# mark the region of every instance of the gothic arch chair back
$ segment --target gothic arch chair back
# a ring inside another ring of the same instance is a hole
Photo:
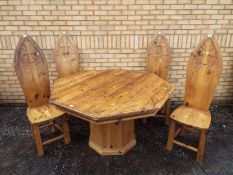
[[[185,95],[185,106],[188,106],[196,108],[207,111],[210,105],[221,74],[222,68],[222,59],[220,51],[219,46],[216,39],[212,37],[208,37],[203,40],[190,56],[187,66],[186,78]]]
[[[165,80],[167,80],[167,77],[171,60],[171,53],[169,43],[165,36],[161,34],[159,34],[155,36],[149,44],[147,50],[146,56],[147,68],[147,72],[156,74],[156,75]],[[170,98],[165,104],[161,111],[159,112],[162,113],[155,116],[160,117],[166,118],[165,119],[165,124],[167,124],[168,125],[170,113]],[[143,122],[146,123],[146,118],[145,119],[144,117]]]
[[[57,41],[54,51],[54,57],[59,78],[77,73],[79,70],[79,56],[78,52],[77,47],[74,43],[71,37],[69,36],[65,33],[61,34],[63,35],[60,35],[58,40]]]
[[[147,72],[153,73],[157,75],[161,78],[165,80],[167,80],[167,77],[171,59],[171,53],[169,44],[165,36],[160,34],[158,35],[156,35],[149,44],[148,47],[146,55],[147,55]]]
[[[27,114],[30,124],[32,128],[33,136],[35,139],[37,150],[38,155],[41,156],[44,154],[43,145],[59,139],[64,138],[66,143],[70,142],[69,128],[65,118],[62,111],[58,110],[54,105],[49,104],[50,92],[49,76],[48,65],[44,55],[42,51],[38,45],[31,37],[27,35],[23,35],[20,39],[15,51],[14,64],[15,69],[18,79],[23,91],[28,106],[27,110]],[[61,134],[54,138],[42,141],[40,133],[40,128],[42,127],[51,125],[53,130],[56,128],[61,128],[53,121],[61,116],[63,122],[62,123],[64,128]]]
[[[29,36],[25,37],[21,37],[16,49],[15,54],[14,62],[16,74],[20,83],[28,105],[30,108],[48,104],[49,103],[50,91],[48,65],[44,55],[42,51],[34,40]]]
[[[211,122],[211,115],[208,109],[210,105],[218,82],[222,71],[222,59],[220,49],[216,39],[212,36],[204,38],[193,52],[190,57],[188,61],[187,67],[186,78],[185,97],[184,104],[176,109],[170,116],[171,120],[167,145],[167,149],[171,152],[174,143],[183,147],[191,150],[197,152],[196,161],[201,163],[203,158],[205,147],[206,138],[207,132]],[[183,135],[187,131],[196,131],[200,135],[198,148],[188,145],[177,140],[174,139],[178,135]]]

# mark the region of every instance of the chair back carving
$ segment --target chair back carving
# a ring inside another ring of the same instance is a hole
[[[79,56],[77,48],[73,41],[71,37],[70,37],[66,34],[62,34],[59,38],[56,44],[54,51],[54,55],[56,66],[58,72],[58,76],[59,78],[76,73],[79,71]]]
[[[222,58],[219,46],[216,39],[212,36],[213,37],[207,37],[202,40],[198,46],[192,53],[188,61],[187,68],[186,76],[185,99],[185,105],[201,109],[202,110],[208,110],[212,100],[218,82],[222,71]]]
[[[165,80],[167,79],[167,76],[171,59],[171,54],[169,44],[165,36],[158,34],[160,35],[155,36],[149,44],[148,46],[147,53],[147,72],[154,73],[160,77],[161,78]]]
[[[34,107],[44,105],[49,103],[50,91],[49,76],[48,65],[44,55],[42,51],[38,45],[30,36],[26,35],[25,35],[20,38],[20,40],[15,50],[14,63],[15,71],[21,86],[26,99],[26,101],[29,107]]]

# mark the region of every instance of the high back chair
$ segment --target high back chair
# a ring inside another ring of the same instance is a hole
[[[211,103],[217,84],[219,80],[222,69],[222,59],[219,46],[216,39],[212,35],[203,39],[199,45],[193,52],[190,57],[187,66],[186,78],[185,97],[184,104],[175,110],[170,116],[171,120],[167,145],[167,149],[171,152],[174,143],[183,147],[191,150],[197,152],[196,161],[201,163],[203,158],[205,148],[206,136],[211,120],[211,115],[208,109]],[[175,140],[175,137],[180,134],[183,135],[185,131],[195,131],[200,135],[198,148],[188,145],[177,140]]]
[[[23,35],[20,39],[15,51],[14,64],[16,73],[26,99],[27,105],[28,105],[27,112],[27,116],[29,120],[32,130],[33,136],[35,140],[38,156],[44,155],[43,145],[47,144],[53,141],[64,138],[65,143],[67,144],[71,141],[70,137],[69,128],[63,112],[59,110],[53,105],[49,104],[50,92],[49,76],[48,65],[44,55],[42,51],[35,41],[31,37],[27,35]],[[61,134],[48,140],[42,141],[40,129],[47,126],[51,126],[53,131],[57,130],[61,132]],[[59,116],[62,121],[63,128],[60,127],[55,121]]]
[[[54,57],[59,78],[77,73],[79,70],[79,56],[78,52],[77,47],[74,43],[71,37],[69,36],[64,32],[63,33],[59,38],[57,41],[54,51]]]
[[[155,36],[149,44],[148,46],[147,53],[147,59],[146,57],[147,63],[147,72],[153,73],[165,80],[167,80],[167,77],[171,60],[171,53],[169,44],[165,36],[161,34],[159,34]],[[165,124],[167,124],[168,125],[170,113],[170,98],[165,104],[161,111],[159,112],[161,113],[160,115],[156,115],[157,117],[161,117],[165,118]],[[146,118],[144,118],[142,123],[146,123]]]

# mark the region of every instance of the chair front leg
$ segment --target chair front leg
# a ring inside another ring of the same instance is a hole
[[[170,123],[169,132],[167,144],[167,150],[170,151],[173,149],[174,142],[173,144],[173,142],[175,135],[176,124],[175,121],[171,120]]]
[[[32,129],[32,130],[34,137],[36,145],[37,151],[38,156],[43,156],[44,154],[43,144],[42,141],[40,131],[39,125],[35,124],[33,124],[31,125]]]
[[[32,134],[33,140],[35,138],[33,128],[31,123],[30,126]]]
[[[166,104],[165,108],[166,106],[165,115],[165,125],[169,126],[169,122],[170,112],[170,99],[168,99],[166,103]]]
[[[67,120],[68,119],[64,116],[62,116],[62,120],[64,135],[64,140],[66,144],[69,144],[71,141],[71,139],[69,127]]]
[[[200,131],[199,145],[196,159],[197,162],[202,163],[203,158],[205,149],[206,138],[207,132],[205,129],[204,131]]]

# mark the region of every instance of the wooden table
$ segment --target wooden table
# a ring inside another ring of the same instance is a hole
[[[90,122],[90,131],[89,146],[102,155],[117,155],[124,154],[133,147],[136,143],[134,131],[134,120],[138,118],[142,118],[155,115],[168,99],[174,90],[174,86],[155,75],[150,73],[122,70],[109,70],[105,71],[86,71],[56,80],[52,87],[52,94],[50,102],[67,113]]]

